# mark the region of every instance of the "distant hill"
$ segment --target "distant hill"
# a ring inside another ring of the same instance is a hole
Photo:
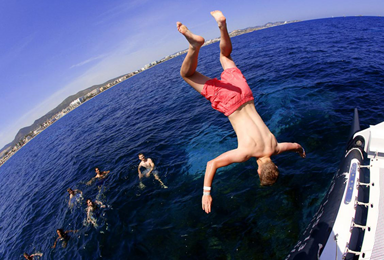
[[[61,111],[65,108],[69,106],[70,103],[78,98],[83,96],[92,91],[95,89],[100,88],[100,87],[112,82],[121,77],[121,76],[114,78],[102,84],[92,86],[86,89],[82,90],[75,94],[68,97],[63,101],[55,108],[40,118],[36,120],[35,121],[32,125],[23,128],[19,130],[14,139],[12,142],[4,146],[0,151],[0,157],[6,152],[13,147],[23,138],[29,133],[34,130],[38,128],[41,124],[45,122],[49,119],[54,115]]]

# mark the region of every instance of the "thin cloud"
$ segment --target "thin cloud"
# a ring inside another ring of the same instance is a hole
[[[104,55],[100,55],[96,57],[91,58],[77,64],[71,66],[70,69],[72,69],[76,67],[79,67],[94,61],[97,60],[101,59],[107,56],[107,54],[102,54]]]
[[[130,16],[128,12],[140,6],[144,5],[149,1],[147,0],[135,0],[133,1],[125,2],[110,9],[101,14],[100,15],[95,23],[97,25],[103,24],[114,20],[118,17],[126,14]]]

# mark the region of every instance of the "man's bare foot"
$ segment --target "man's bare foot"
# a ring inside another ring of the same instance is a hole
[[[226,26],[226,19],[222,12],[218,10],[214,11],[212,11],[211,14],[215,19],[218,24],[219,28],[223,27],[221,26]]]
[[[180,33],[183,34],[188,41],[192,47],[197,48],[201,47],[204,43],[205,42],[204,38],[198,35],[193,34],[187,27],[180,22],[177,22],[177,28]]]

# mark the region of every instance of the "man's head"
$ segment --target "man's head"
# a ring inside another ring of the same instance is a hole
[[[146,158],[145,157],[143,153],[139,153],[138,156],[141,161],[145,161]]]
[[[95,171],[98,175],[100,172],[100,171],[98,167],[95,167]]]
[[[65,235],[65,233],[63,229],[58,229],[56,230],[59,237],[64,237]]]
[[[73,195],[74,193],[74,191],[70,188],[68,188],[67,191],[68,193]]]
[[[260,179],[260,185],[263,186],[268,186],[272,185],[276,182],[279,175],[278,167],[274,164],[270,158],[268,159],[270,160],[262,160],[259,164],[259,160],[258,163],[259,167],[258,172]]]

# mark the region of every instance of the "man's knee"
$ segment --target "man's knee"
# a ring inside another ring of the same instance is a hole
[[[232,58],[231,55],[225,56],[224,54],[220,53],[220,62],[225,63],[234,63]]]
[[[224,70],[229,68],[233,68],[236,67],[236,66],[230,55],[228,57],[223,55],[220,55],[220,61],[222,66]]]

